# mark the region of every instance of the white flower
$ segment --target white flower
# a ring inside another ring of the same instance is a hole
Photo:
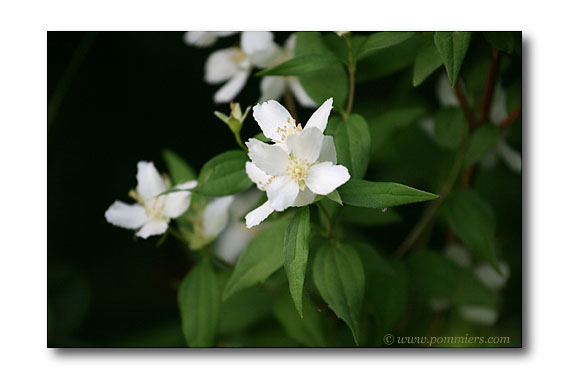
[[[256,189],[252,189],[243,193],[232,196],[212,199],[206,207],[202,215],[203,233],[206,239],[215,239],[213,243],[214,251],[220,257],[229,262],[235,263],[249,242],[258,232],[246,228],[243,217],[245,213],[251,209],[259,200],[261,193]]]
[[[105,213],[106,220],[116,226],[129,229],[138,229],[136,235],[145,239],[150,236],[163,234],[167,230],[170,219],[179,217],[189,208],[191,197],[190,192],[186,191],[174,192],[158,196],[169,188],[169,181],[162,178],[152,162],[140,161],[137,166],[137,186],[136,190],[131,191],[130,195],[137,200],[138,204],[130,205],[120,201],[115,201]],[[197,181],[190,181],[174,187],[178,189],[191,189],[197,186]]]
[[[279,55],[279,47],[273,40],[273,34],[270,32],[242,32],[240,43],[240,47],[232,47],[216,51],[209,56],[205,65],[205,81],[210,84],[226,83],[214,94],[214,101],[217,103],[226,103],[232,101],[244,87],[253,67],[262,68],[266,68],[276,63]]]
[[[284,95],[287,90],[290,90],[294,97],[303,107],[316,107],[316,104],[308,95],[303,88],[298,78],[293,76],[265,76],[261,79],[260,86],[261,92],[260,103],[272,99],[279,99]],[[295,54],[296,35],[292,34],[287,40],[283,49],[282,48],[281,56],[276,64],[292,59]]]
[[[247,143],[249,157],[253,162],[246,162],[246,173],[259,189],[267,193],[268,201],[258,208],[246,215],[246,226],[250,228],[260,223],[274,211],[282,211],[291,206],[300,207],[314,202],[315,194],[328,195],[351,178],[346,166],[336,165],[336,153],[332,136],[323,136],[333,102],[331,97],[315,111],[303,130],[300,124],[296,125],[295,121],[282,105],[273,100],[257,105],[253,108],[253,116],[260,126],[265,136],[275,142],[275,144],[267,144],[255,139],[249,139]]]
[[[203,47],[207,47],[212,45],[216,42],[219,37],[224,37],[229,36],[237,32],[217,31],[210,32],[204,31],[190,31],[185,33],[183,38],[186,43],[191,46]]]

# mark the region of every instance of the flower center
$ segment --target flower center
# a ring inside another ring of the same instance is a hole
[[[247,55],[244,51],[237,47],[231,59],[235,62],[233,63],[239,64],[246,60],[248,56]]]
[[[298,158],[291,154],[289,158],[288,165],[286,171],[287,175],[294,181],[298,183],[298,184],[302,191],[305,187],[305,181],[307,177],[309,169],[309,165],[307,161]]]
[[[296,134],[301,132],[302,131],[302,127],[300,123],[295,126],[296,122],[294,118],[291,122],[291,118],[287,118],[287,124],[281,127],[278,127],[276,131],[280,138],[280,142],[284,142],[286,138],[290,135]]]
[[[143,205],[145,208],[146,214],[152,219],[165,219],[164,212],[164,200],[159,197],[154,197],[154,198],[143,201]]]

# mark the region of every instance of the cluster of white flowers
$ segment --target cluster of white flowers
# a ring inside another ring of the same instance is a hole
[[[240,39],[240,45],[215,51],[208,58],[205,65],[205,81],[210,84],[225,84],[214,94],[214,102],[219,103],[227,103],[233,101],[244,87],[251,73],[254,68],[262,69],[270,67],[293,58],[295,49],[295,35],[291,35],[282,48],[275,43],[272,32],[250,32],[241,32]],[[301,105],[307,107],[317,106],[305,91],[296,77],[267,76],[262,78],[260,83],[261,91],[260,102],[272,99],[279,99],[289,90]],[[199,47],[207,47],[213,45],[219,38],[231,35],[236,32],[202,32],[192,31],[185,34],[184,39],[187,44]]]
[[[168,228],[170,220],[180,217],[187,211],[191,203],[191,192],[197,185],[197,181],[189,181],[175,187],[171,187],[167,176],[161,176],[152,162],[140,161],[138,165],[136,190],[132,190],[129,195],[136,200],[137,204],[128,204],[116,200],[105,213],[106,220],[113,225],[123,228],[137,230],[136,236],[146,239],[150,236],[164,234]],[[246,229],[243,217],[257,202],[262,193],[253,189],[241,194],[211,199],[203,211],[201,218],[201,231],[204,241],[211,241],[215,239],[214,250],[222,258],[230,262],[235,262],[247,244],[258,232]],[[183,191],[167,192],[174,189]]]
[[[328,195],[351,178],[346,167],[337,164],[336,152],[333,137],[323,135],[332,107],[333,101],[331,97],[317,109],[303,129],[280,103],[273,100],[257,105],[253,108],[253,115],[263,133],[274,144],[268,144],[255,139],[249,139],[246,143],[251,161],[246,163],[246,172],[259,189],[267,193],[268,201],[245,216],[247,228],[258,225],[274,211],[282,211],[292,206],[297,207],[305,206],[313,202],[317,195]]]

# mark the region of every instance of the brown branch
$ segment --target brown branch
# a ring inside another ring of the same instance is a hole
[[[516,109],[510,114],[502,121],[499,123],[499,127],[501,128],[505,128],[511,124],[513,122],[520,116],[521,112],[521,106],[520,106]]]
[[[465,97],[461,88],[460,84],[457,84],[454,88],[455,93],[467,120],[469,124],[470,130],[475,124],[475,122],[473,114]]]
[[[289,89],[286,89],[284,94],[285,98],[285,103],[288,110],[293,118],[298,121],[298,117],[294,99]]]
[[[481,107],[480,112],[478,126],[488,121],[491,102],[494,90],[495,81],[500,57],[499,52],[496,48],[492,48],[491,61],[486,81],[483,98],[481,103]]]

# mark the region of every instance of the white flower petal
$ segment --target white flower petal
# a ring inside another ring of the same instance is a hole
[[[293,205],[295,207],[300,207],[305,206],[311,204],[314,200],[316,195],[307,187],[305,189],[299,192],[295,201]]]
[[[279,128],[295,128],[295,121],[287,110],[281,104],[274,100],[268,100],[270,101],[255,105],[253,108],[253,116],[261,128],[265,136],[270,139],[277,141],[283,141],[285,136],[284,136],[276,130]]]
[[[246,173],[251,180],[251,181],[255,183],[258,189],[263,191],[265,190],[265,186],[272,177],[266,173],[251,162],[247,161],[246,164]]]
[[[316,110],[306,124],[304,128],[311,127],[315,127],[324,132],[327,124],[330,113],[332,109],[333,102],[333,98],[329,98]]]
[[[150,199],[165,191],[166,187],[162,178],[152,162],[139,161],[137,165],[137,193],[144,199]]]
[[[230,207],[230,219],[233,221],[241,221],[244,215],[254,207],[259,201],[263,194],[263,192],[253,188],[246,191],[235,195],[235,198]]]
[[[275,76],[266,76],[261,79],[260,86],[261,92],[261,96],[259,101],[262,102],[272,99],[278,99],[282,97],[285,91],[287,84],[287,80],[285,77]]]
[[[335,166],[337,163],[337,155],[334,143],[334,140],[332,136],[324,136],[322,143],[321,151],[317,161],[322,162],[332,162]]]
[[[492,98],[492,102],[489,111],[489,118],[491,122],[498,125],[501,122],[508,117],[508,114],[506,106],[506,93],[502,86],[498,82],[495,86]]]
[[[204,237],[214,237],[218,236],[228,223],[229,211],[230,206],[234,199],[234,196],[225,196],[227,197],[215,198],[208,203],[203,212],[203,233]]]
[[[443,73],[439,76],[436,87],[436,93],[438,100],[441,105],[448,106],[459,106],[459,102],[455,93],[450,84],[447,74]]]
[[[226,37],[238,33],[234,31],[217,31],[213,33],[215,33],[220,37]]]
[[[502,262],[498,264],[500,269],[501,269],[502,275],[497,272],[489,263],[481,264],[474,269],[475,274],[484,285],[491,289],[496,290],[503,288],[507,281],[509,277],[510,273],[509,267],[506,263]]]
[[[294,33],[289,36],[284,45],[286,51],[289,56],[290,54],[290,57],[294,57],[295,56],[296,38],[296,34]]]
[[[497,145],[497,149],[499,154],[503,159],[506,165],[512,170],[518,173],[520,173],[522,169],[522,160],[521,153],[515,150],[508,145],[504,139],[505,138],[500,138]]]
[[[270,215],[274,211],[271,207],[269,201],[267,201],[257,208],[248,213],[245,217],[246,221],[246,227],[251,228],[258,225]]]
[[[285,142],[291,152],[295,157],[307,161],[309,165],[316,161],[320,154],[324,136],[320,129],[313,127],[307,127],[302,130],[302,132],[296,135],[292,135],[288,136]]]
[[[233,77],[240,70],[236,58],[244,54],[242,50],[235,47],[214,51],[207,59],[205,65],[205,81],[210,84],[217,84],[225,81]]]
[[[298,78],[296,77],[288,77],[288,84],[296,100],[304,107],[308,108],[312,108],[316,107],[316,104],[310,96],[306,92],[302,86]]]
[[[241,47],[246,54],[250,55],[257,52],[265,50],[270,47],[273,43],[273,33],[266,31],[257,32],[253,31],[246,31],[241,33]]]
[[[494,325],[498,318],[498,313],[494,310],[490,308],[482,306],[470,305],[467,305],[460,307],[460,313],[465,320],[471,322],[483,325],[489,326]]]
[[[145,223],[142,227],[136,234],[138,236],[145,239],[153,235],[160,235],[167,231],[168,225],[167,221],[161,220],[151,219]]]
[[[252,53],[248,57],[252,65],[258,68],[264,69],[276,65],[281,61],[282,61],[283,53],[280,47],[275,43],[273,43],[264,50],[262,50]]]
[[[299,192],[299,185],[288,176],[284,175],[282,176],[278,176],[266,187],[266,191],[270,204],[271,208],[277,211],[282,211],[293,205]]]
[[[249,71],[240,70],[225,84],[215,93],[214,98],[215,103],[227,103],[233,101],[246,84],[249,75]]]
[[[188,191],[179,191],[175,192],[172,192],[165,195],[163,213],[170,218],[176,218],[183,214],[187,210],[190,205],[191,199],[191,193]],[[190,181],[185,183],[175,187],[175,188],[189,190],[196,187],[197,181]]]
[[[278,146],[264,143],[256,139],[250,138],[246,143],[248,150],[248,154],[250,158],[257,167],[268,174],[273,175],[280,175],[285,173],[289,159],[288,153]]]
[[[200,47],[207,47],[212,45],[217,41],[218,36],[216,32],[196,31],[189,31],[184,34],[184,40],[188,45]]]
[[[247,228],[243,222],[231,222],[228,226],[219,236],[214,243],[214,250],[218,256],[227,261],[233,263],[235,263],[240,255],[245,249],[247,245],[255,235],[255,233]]]
[[[310,167],[308,175],[305,181],[306,185],[315,193],[321,195],[327,195],[346,182],[350,179],[350,175],[346,167],[339,165],[334,165],[330,162],[323,162]]]
[[[107,222],[116,226],[129,229],[136,229],[142,226],[147,221],[147,217],[143,206],[138,204],[130,205],[120,201],[115,201],[104,214]]]

